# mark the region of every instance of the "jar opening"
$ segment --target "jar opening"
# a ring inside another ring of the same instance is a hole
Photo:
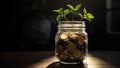
[[[85,21],[59,21],[58,29],[59,28],[85,28]]]
[[[59,24],[64,24],[68,23],[73,24],[85,24],[85,21],[59,21]]]

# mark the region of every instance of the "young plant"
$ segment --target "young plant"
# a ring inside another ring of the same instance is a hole
[[[89,12],[87,12],[86,8],[81,9],[81,6],[82,4],[79,4],[74,7],[73,5],[70,4],[66,5],[67,6],[67,9],[60,8],[52,11],[58,13],[58,16],[56,18],[57,21],[60,21],[63,17],[65,20],[70,21],[70,20],[68,20],[68,18],[65,16],[72,13],[72,19],[71,20],[74,21],[75,15],[78,15],[80,17],[80,21],[82,21],[82,20],[88,20],[90,23],[92,19],[94,19],[94,17],[93,14],[90,13]],[[81,9],[81,10],[80,9]],[[81,11],[81,12],[80,12]]]

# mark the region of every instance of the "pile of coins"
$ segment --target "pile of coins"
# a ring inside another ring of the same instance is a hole
[[[66,32],[62,32],[64,33],[58,33],[56,39],[56,48],[57,56],[61,61],[66,62],[81,62],[85,59],[86,55],[86,45],[87,47],[86,36],[85,35],[81,33],[69,32],[70,33]]]

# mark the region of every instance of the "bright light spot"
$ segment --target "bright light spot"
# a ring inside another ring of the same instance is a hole
[[[94,55],[89,54],[87,58],[84,62],[86,62],[88,64],[88,68],[116,68],[110,64],[110,63],[103,60],[94,56]]]
[[[50,64],[59,60],[54,56],[53,56],[51,57],[50,57],[46,59],[42,60],[39,62],[35,64],[30,65],[28,68],[45,68]]]
[[[96,57],[93,55],[89,54],[87,58],[84,62],[87,63],[87,68],[116,68],[113,66],[109,63],[101,59]],[[28,68],[45,68],[49,65],[59,60],[54,56],[53,56],[51,57],[50,57],[46,59],[40,61],[40,62],[30,65]],[[85,66],[85,68],[86,68],[86,67]]]

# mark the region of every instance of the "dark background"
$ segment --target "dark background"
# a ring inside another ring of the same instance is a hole
[[[86,23],[86,30],[88,34],[89,40],[89,50],[120,50],[119,46],[120,46],[119,40],[120,38],[120,29],[119,25],[120,25],[119,19],[120,13],[119,15],[120,7],[120,1],[116,0],[111,0],[111,8],[106,8],[107,2],[107,0],[10,0],[4,7],[4,16],[6,21],[7,19],[8,27],[8,38],[4,45],[0,45],[0,50],[3,51],[7,51],[26,50],[54,50],[55,44],[54,46],[54,41],[55,35],[57,31],[57,23],[55,19],[56,14],[52,12],[53,9],[57,9],[57,8],[65,6],[65,4],[69,3],[75,5],[79,3],[83,4],[87,9],[90,12],[94,14],[95,18],[92,22],[93,23]],[[45,22],[46,19],[48,24],[49,22],[50,24],[51,25],[46,24],[46,26],[50,27],[50,32],[46,33],[47,34],[42,33],[45,31],[47,32],[46,29],[42,29],[42,31],[40,30],[41,28],[41,23]],[[107,12],[111,12],[111,19],[108,20],[107,17],[109,17]],[[51,35],[48,37],[44,36],[46,35]],[[43,41],[46,40],[47,38],[47,41]],[[4,23],[6,23],[5,21]]]

